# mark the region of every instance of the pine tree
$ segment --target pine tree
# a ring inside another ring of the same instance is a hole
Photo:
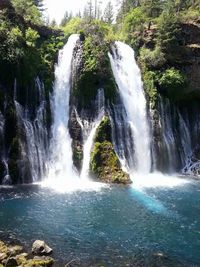
[[[70,13],[67,11],[66,11],[62,20],[61,21],[60,26],[65,26],[67,23],[68,22],[70,21],[72,17],[72,13],[70,11]]]
[[[104,21],[110,24],[113,22],[114,13],[113,9],[113,5],[112,5],[111,1],[109,1],[105,9],[104,14]]]
[[[91,21],[94,17],[93,11],[94,11],[92,0],[89,0],[84,8],[83,16],[85,19],[89,19]]]

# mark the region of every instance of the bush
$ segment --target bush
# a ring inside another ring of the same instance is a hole
[[[160,47],[158,46],[156,46],[154,50],[151,50],[147,48],[143,47],[140,50],[140,60],[143,65],[144,63],[146,67],[151,69],[152,68],[161,68],[166,62],[165,54],[162,52]]]
[[[141,9],[141,8],[138,7],[133,9],[125,16],[123,27],[123,30],[126,32],[132,32],[136,30],[140,30],[143,29],[143,25],[146,21],[147,19]]]
[[[177,37],[179,33],[179,29],[177,17],[173,14],[169,14],[165,12],[163,12],[159,18],[158,22],[158,26],[157,43],[161,49],[164,53],[169,53],[178,46],[178,44]]]
[[[186,77],[178,70],[174,68],[169,68],[171,69],[168,69],[162,73],[158,81],[159,84],[161,88],[165,90],[170,90],[173,94],[173,90],[179,90],[186,86]]]
[[[147,94],[150,100],[151,105],[152,109],[155,105],[157,98],[157,90],[156,86],[157,78],[158,74],[156,72],[150,71],[146,71],[143,75],[144,87],[145,91]]]

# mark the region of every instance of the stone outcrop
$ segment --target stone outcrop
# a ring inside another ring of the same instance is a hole
[[[130,178],[128,174],[122,170],[121,165],[113,146],[111,138],[111,125],[109,117],[105,116],[102,120],[97,130],[94,142],[94,146],[91,154],[90,169],[91,174],[94,178],[107,183],[130,184],[131,182]]]

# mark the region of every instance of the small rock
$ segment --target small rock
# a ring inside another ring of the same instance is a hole
[[[15,256],[23,251],[23,247],[18,245],[10,247],[8,247],[8,251],[11,256]]]
[[[32,248],[32,253],[36,255],[48,255],[52,253],[53,251],[45,242],[40,240],[37,240],[33,243]]]
[[[27,253],[22,253],[20,254],[15,257],[19,266],[21,265],[22,267],[27,261],[27,259],[25,259],[29,256],[28,255]]]
[[[5,244],[4,242],[0,241],[0,253],[7,253],[8,252],[8,248]]]
[[[1,261],[7,258],[7,254],[5,253],[0,253],[0,261]]]

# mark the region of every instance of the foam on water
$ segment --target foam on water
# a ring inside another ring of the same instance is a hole
[[[187,179],[176,176],[178,175],[171,176],[173,175],[167,175],[157,172],[153,173],[151,173],[147,175],[133,174],[131,174],[133,183],[132,185],[133,187],[138,189],[153,188],[163,187],[168,188],[172,188],[186,185],[187,184],[191,182]]]

